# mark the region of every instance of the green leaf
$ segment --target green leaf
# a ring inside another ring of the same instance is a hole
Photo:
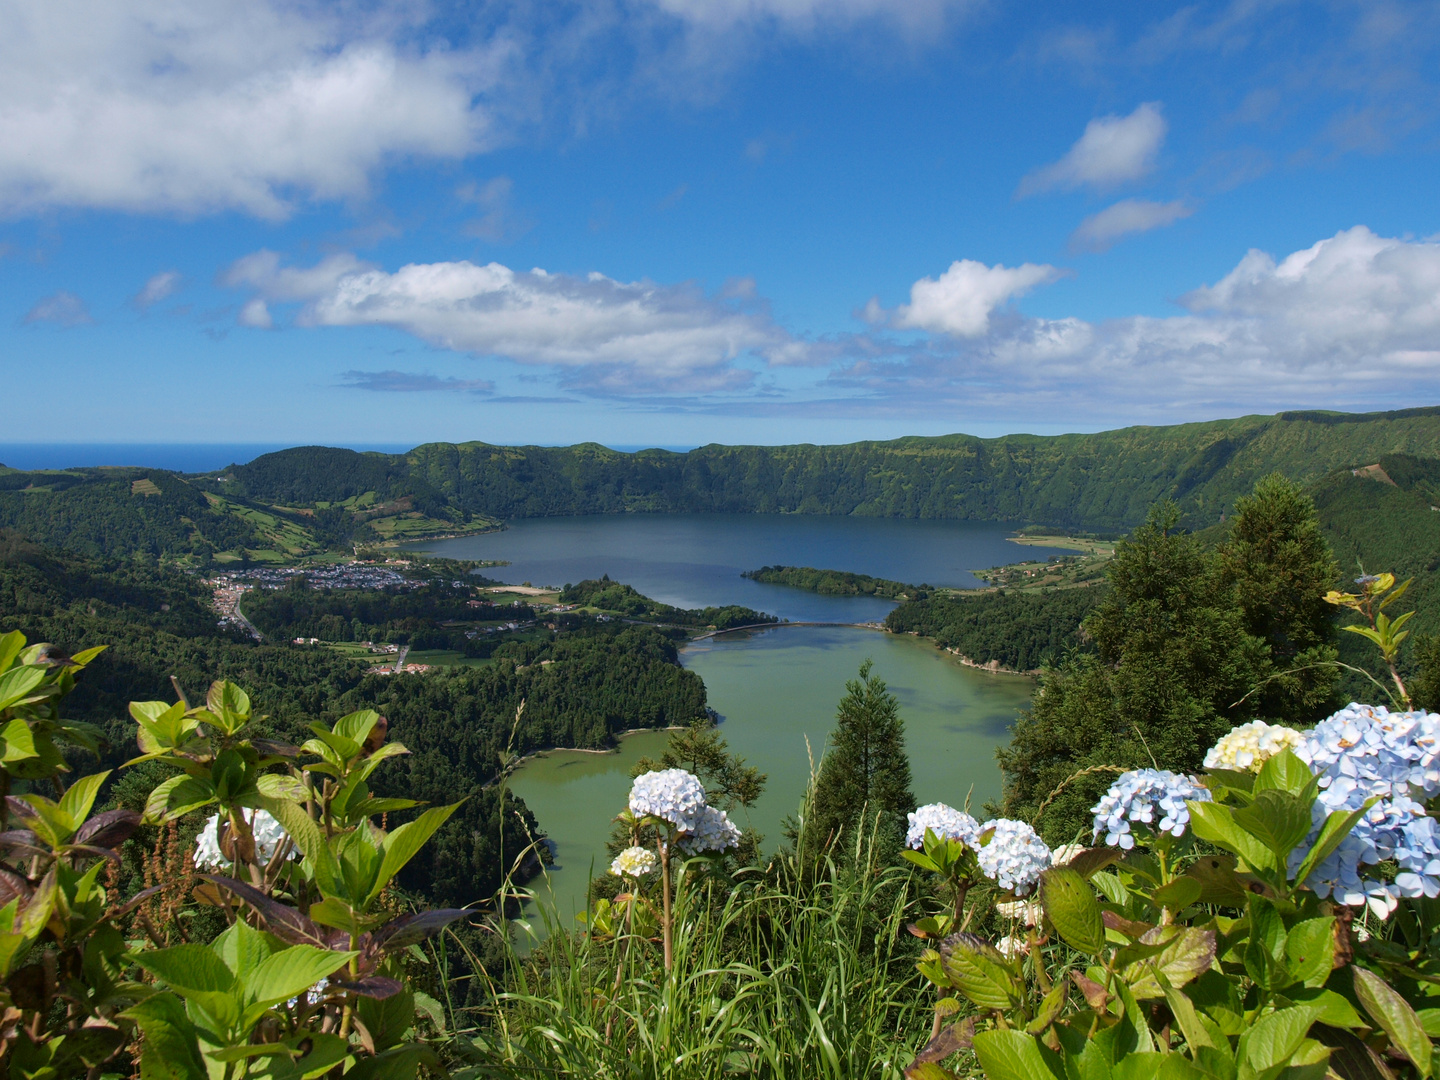
[[[1302,1005],[1273,1012],[1261,1019],[1242,1035],[1237,1050],[1237,1060],[1245,1063],[1257,1073],[1278,1065],[1285,1065],[1296,1055],[1310,1028],[1324,1011],[1317,1006]]]
[[[1105,947],[1105,934],[1100,907],[1090,886],[1078,871],[1067,867],[1047,869],[1040,877],[1039,894],[1047,917],[1067,944],[1076,950],[1091,956],[1098,956]]]
[[[1324,917],[1303,921],[1291,927],[1285,940],[1285,962],[1292,977],[1312,988],[1322,987],[1332,971],[1335,950],[1334,917]]]
[[[1173,925],[1157,927],[1143,935],[1141,944],[1164,946],[1158,953],[1129,965],[1124,972],[1124,977],[1136,999],[1162,998],[1165,994],[1158,979],[1162,977],[1175,988],[1183,987],[1211,968],[1216,955],[1216,936],[1214,931]]]
[[[140,1072],[142,1080],[208,1080],[208,1072],[201,1054],[195,1029],[179,999],[170,993],[160,993],[151,996],[118,1015],[122,1018],[135,1022],[144,1035]]]
[[[71,832],[75,831],[87,819],[100,788],[111,773],[107,771],[101,773],[89,775],[76,780],[63,795],[59,803],[59,808],[69,819]]]
[[[1333,990],[1318,988],[1301,987],[1287,989],[1284,996],[1297,1004],[1314,1005],[1324,1009],[1317,1021],[1333,1028],[1346,1029],[1356,1029],[1368,1026],[1348,999]]]
[[[957,933],[946,939],[941,948],[944,970],[952,984],[980,1008],[1005,1010],[1014,1007],[1021,1000],[1023,989],[999,951],[972,933]]]
[[[1429,1008],[1417,1010],[1416,1015],[1427,1035],[1433,1039],[1440,1038],[1440,1008]]]
[[[1173,913],[1178,913],[1198,901],[1203,891],[1200,882],[1194,878],[1181,876],[1156,891],[1151,895],[1151,902],[1155,907],[1168,909]]]
[[[220,721],[219,726],[228,735],[233,735],[251,719],[251,702],[245,691],[235,684],[227,680],[212,682],[207,694],[207,708]]]
[[[358,752],[381,716],[373,710],[364,709],[345,715],[337,720],[332,729],[333,733],[349,740],[355,744]]]
[[[26,643],[26,638],[22,632],[15,630],[0,636],[0,672],[7,671],[24,648]]]
[[[1158,1051],[1128,1054],[1116,1062],[1111,1072],[1112,1080],[1181,1080],[1205,1080],[1205,1074],[1180,1054]]]
[[[1014,1029],[981,1032],[974,1037],[973,1049],[989,1080],[1056,1080],[1063,1077],[1063,1071],[1051,1065],[1051,1055],[1045,1053],[1036,1038]]]
[[[0,730],[0,747],[4,748],[0,755],[0,762],[8,763],[34,759],[40,755],[32,731],[24,720],[16,718],[7,722]]]
[[[1041,1035],[1058,1019],[1065,1005],[1068,989],[1068,979],[1062,976],[1046,995],[1037,1010],[1035,1017],[1025,1028],[1026,1032],[1033,1035]]]
[[[356,1010],[359,1018],[369,1033],[376,1051],[383,1051],[400,1043],[415,1024],[416,996],[406,990],[384,999],[377,999],[361,996],[356,1002]],[[443,1017],[438,1025],[443,1031]]]
[[[237,921],[211,943],[210,947],[239,981],[243,984],[260,964],[269,957],[277,946],[272,946],[272,938],[241,921]]]
[[[320,826],[308,815],[303,807],[287,799],[274,799],[261,796],[260,803],[284,828],[311,866],[317,886],[325,896],[349,895],[343,881],[338,863]]]
[[[1381,1026],[1394,1044],[1412,1063],[1423,1078],[1431,1074],[1432,1045],[1422,1023],[1408,1003],[1379,976],[1362,967],[1352,966],[1355,993],[1368,1014]]]
[[[1316,866],[1335,851],[1369,809],[1378,801],[1378,797],[1369,800],[1360,808],[1349,812],[1333,811],[1328,815],[1314,844],[1301,863],[1294,878],[1295,887],[1303,886]]]
[[[938,866],[927,856],[920,852],[906,849],[901,852],[902,857],[914,864],[922,869],[932,872],[939,872]]]
[[[234,975],[217,953],[209,947],[197,944],[183,944],[164,949],[142,951],[135,956],[136,963],[180,993],[195,992],[229,992],[235,985]]]
[[[383,841],[384,856],[377,879],[364,900],[365,906],[372,902],[395,875],[414,857],[433,834],[465,801],[461,800],[444,807],[438,807],[425,811],[415,819],[390,832]]]
[[[1314,779],[1314,772],[1290,748],[1286,747],[1264,762],[1256,778],[1253,790],[1257,795],[1265,789],[1300,795]]]
[[[143,818],[146,823],[155,824],[175,819],[193,810],[209,805],[215,801],[215,792],[210,780],[181,773],[167,779],[153,789],[147,800]]]
[[[435,1051],[424,1044],[414,1043],[392,1048],[373,1058],[361,1059],[350,1069],[344,1073],[344,1080],[412,1080],[421,1064],[434,1071],[440,1071],[442,1063]],[[931,1080],[936,1074],[921,1072],[915,1075],[923,1080]],[[940,1070],[945,1077],[953,1075]],[[1048,1073],[1044,1080],[1051,1080]]]
[[[1187,870],[1185,875],[1199,883],[1201,891],[1197,901],[1201,903],[1240,907],[1244,905],[1249,894],[1246,888],[1246,881],[1236,872],[1236,859],[1230,855],[1205,855],[1195,860]]]
[[[22,701],[44,682],[48,670],[35,664],[12,668],[0,675],[0,711],[9,708]]]
[[[246,982],[245,990],[248,1003],[244,1016],[244,1024],[251,1027],[270,1006],[296,996],[348,964],[358,953],[324,949],[307,945],[295,945],[275,953],[260,963]]]
[[[1250,930],[1243,958],[1246,971],[1254,981],[1266,990],[1279,990],[1294,981],[1286,965],[1286,932],[1282,918],[1275,906],[1263,897],[1252,896],[1249,905]]]
[[[1272,869],[1276,867],[1275,856],[1266,845],[1258,840],[1235,822],[1232,809],[1216,803],[1187,801],[1187,806],[1190,810],[1192,831],[1197,837],[1214,843],[1240,857],[1247,866],[1259,869]]]
[[[1202,1024],[1194,1004],[1190,998],[1173,986],[1162,976],[1160,980],[1167,1003],[1192,1053],[1200,1047],[1214,1046],[1214,1041]]]
[[[1291,850],[1305,839],[1311,828],[1310,804],[1288,791],[1272,790],[1261,790],[1249,806],[1233,809],[1232,821],[1252,836],[1258,838],[1275,856],[1274,865],[1283,866]]]

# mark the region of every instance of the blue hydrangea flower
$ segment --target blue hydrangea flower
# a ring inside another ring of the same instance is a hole
[[[1312,830],[1307,842],[1291,854],[1289,869],[1294,874],[1330,812],[1359,810],[1370,798],[1379,798],[1341,845],[1316,867],[1305,883],[1319,895],[1352,906],[1368,905],[1381,919],[1393,912],[1400,898],[1440,897],[1440,831],[1420,801],[1440,794],[1440,715],[1418,712],[1393,713],[1383,707],[1351,704],[1315,726],[1296,753],[1319,775],[1321,790],[1312,812]],[[1400,868],[1393,883],[1363,876],[1362,868],[1393,860]]]
[[[1027,823],[1006,819],[994,819],[981,826],[977,838],[980,843],[976,853],[981,871],[1003,889],[1022,897],[1032,891],[1042,872],[1052,865],[1051,851]],[[990,836],[988,842],[982,839],[988,832]]]
[[[740,830],[731,822],[726,812],[707,806],[695,818],[692,828],[685,831],[678,841],[680,847],[689,854],[711,851],[718,852],[737,847],[740,840]]]
[[[1141,769],[1121,774],[1093,809],[1095,837],[1104,832],[1106,844],[1128,850],[1135,846],[1132,824],[1146,825],[1153,833],[1166,833],[1178,839],[1188,828],[1190,816],[1186,801],[1211,801],[1210,792],[1191,777],[1177,774],[1167,770]]]
[[[955,840],[973,848],[980,824],[972,816],[942,803],[934,803],[922,806],[907,815],[909,824],[906,841],[908,847],[918,850],[923,848],[925,833],[927,828],[942,839]]]

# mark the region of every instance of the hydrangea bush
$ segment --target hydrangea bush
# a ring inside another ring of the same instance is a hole
[[[1440,836],[1431,813],[1440,789],[1440,715],[1351,704],[1306,732],[1251,723],[1230,732],[1206,755],[1207,774],[1187,776],[1152,768],[1122,773],[1094,807],[1095,849],[1041,855],[1015,823],[986,823],[976,836],[1016,848],[1015,862],[989,857],[992,865],[1026,866],[1026,872],[986,875],[1013,894],[995,907],[1009,929],[990,940],[967,931],[970,914],[953,916],[959,932],[923,919],[913,932],[939,941],[922,956],[919,969],[943,991],[930,1041],[906,1072],[915,1080],[944,1080],[955,1075],[941,1064],[965,1050],[991,1080],[1152,1076],[1225,1080],[1428,1077],[1432,1068],[1432,1036],[1440,1033],[1440,906],[1426,904],[1440,895]],[[1018,899],[1033,873],[1035,898]],[[957,998],[968,999],[974,1010],[963,1016]]]

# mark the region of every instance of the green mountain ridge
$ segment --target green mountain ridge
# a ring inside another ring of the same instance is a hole
[[[1129,530],[1162,498],[1177,500],[1187,528],[1200,529],[1219,523],[1259,478],[1275,470],[1307,486],[1335,472],[1391,461],[1404,484],[1413,486],[1404,461],[1440,458],[1440,406],[1367,414],[1302,412],[1061,436],[1010,435],[987,440],[959,434],[840,445],[707,446],[683,453],[655,449],[626,454],[590,442],[567,447],[503,447],[481,442],[424,444],[402,455],[313,446],[286,449],[214,473],[186,475],[154,469],[0,470],[0,526],[18,529],[37,542],[97,556],[143,553],[192,561],[291,560],[368,544],[483,531],[508,518],[619,513],[791,513],[1013,522],[1077,529]],[[1440,479],[1420,483],[1440,503]]]

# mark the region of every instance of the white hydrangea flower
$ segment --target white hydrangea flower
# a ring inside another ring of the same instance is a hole
[[[285,830],[275,818],[262,808],[251,811],[241,810],[243,817],[250,825],[255,842],[257,859],[262,863],[267,863],[287,836]],[[219,842],[219,830],[220,814],[210,815],[197,838],[194,863],[199,869],[229,869],[233,863],[221,850]],[[294,860],[301,854],[293,846],[287,857]]]
[[[1258,772],[1266,760],[1285,749],[1297,750],[1306,742],[1302,732],[1279,725],[1271,725],[1259,720],[1236,727],[1224,736],[1208,751],[1203,763],[1205,768]]]
[[[683,834],[678,841],[680,847],[689,854],[711,851],[718,852],[739,846],[741,835],[739,829],[731,821],[726,812],[706,806],[699,813],[692,829]]]
[[[694,832],[706,807],[706,793],[698,779],[686,770],[668,769],[645,773],[634,780],[629,798],[629,810],[638,817],[651,816],[663,819],[682,832]]]
[[[1013,960],[1028,953],[1030,945],[1026,939],[1008,934],[997,941],[995,947],[1000,953],[1008,959]]]
[[[1178,839],[1187,830],[1190,817],[1186,801],[1211,801],[1211,793],[1190,777],[1179,775],[1167,770],[1141,769],[1121,774],[1093,809],[1095,837],[1104,832],[1106,844],[1128,850],[1134,847],[1135,839],[1131,829],[1132,823],[1145,825],[1157,834],[1164,832]]]
[[[1024,925],[1031,927],[1039,925],[1043,914],[1043,906],[1036,900],[1016,900],[996,904],[995,908],[998,914],[1005,918],[1023,921]]]
[[[1069,843],[1057,847],[1052,853],[1052,861],[1054,866],[1064,866],[1069,864],[1074,858],[1087,849],[1086,845],[1078,843]]]
[[[928,828],[942,839],[959,841],[971,847],[975,847],[975,838],[980,825],[972,816],[942,803],[933,803],[922,806],[907,815],[909,824],[906,841],[908,847],[919,850],[923,848],[925,833]]]
[[[1051,852],[1030,826],[1023,822],[997,818],[981,825],[980,836],[994,830],[989,840],[977,848],[977,858],[981,871],[1003,889],[1020,896],[1028,894],[1034,887],[1041,873],[1052,865]]]
[[[655,853],[644,847],[631,846],[617,855],[610,865],[610,872],[617,876],[627,876],[637,878],[648,876],[656,870],[658,861]]]

